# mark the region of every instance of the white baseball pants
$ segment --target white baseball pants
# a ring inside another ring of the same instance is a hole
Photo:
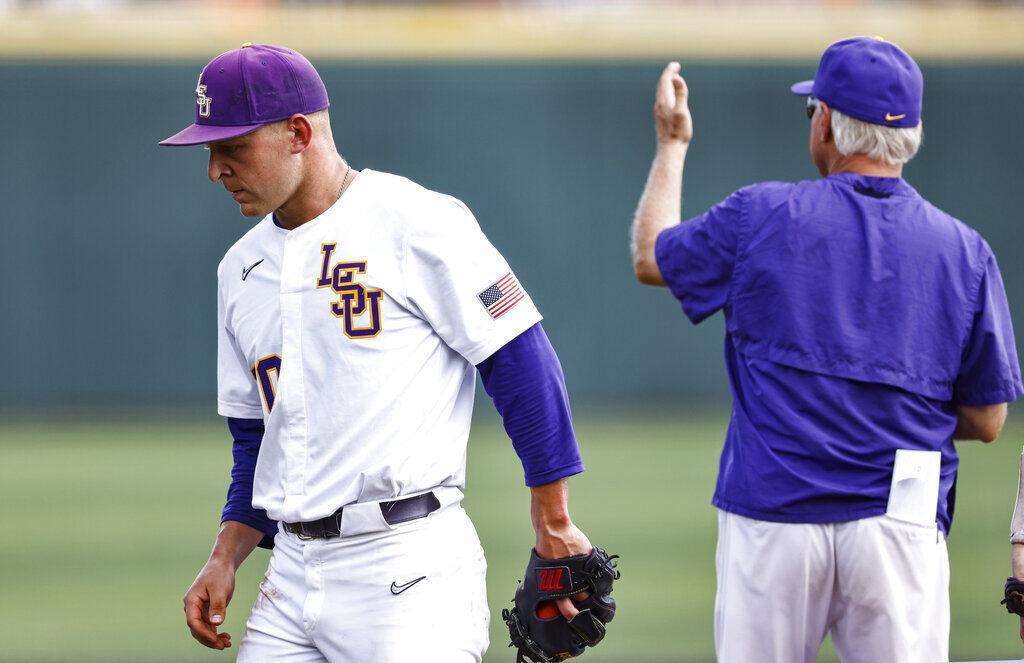
[[[949,568],[945,538],[937,528],[908,523],[884,516],[830,524],[787,524],[755,520],[719,510],[719,533],[716,556],[717,588],[715,611],[715,646],[719,663],[813,663],[826,634],[830,632],[839,658],[844,663],[932,663],[948,661],[949,619]]]
[[[238,663],[480,663],[488,645],[489,614],[486,597],[484,556],[475,529],[461,505],[455,503],[421,519],[401,524],[385,531],[328,539],[303,540],[282,531],[278,533],[266,576],[248,621],[237,659]]]

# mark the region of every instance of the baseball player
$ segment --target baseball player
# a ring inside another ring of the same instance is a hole
[[[948,661],[948,560],[945,540],[952,520],[958,459],[953,439],[995,440],[1005,421],[1007,404],[1023,392],[1004,287],[991,249],[978,233],[925,201],[901,175],[920,145],[923,78],[915,62],[897,46],[877,38],[859,37],[836,42],[824,51],[814,80],[794,84],[792,92],[807,98],[810,155],[822,178],[798,183],[766,182],[742,188],[702,214],[679,225],[683,165],[694,130],[678,63],[670,63],[659,80],[655,104],[657,151],[632,229],[636,278],[645,284],[667,286],[695,325],[721,309],[726,321],[725,362],[734,396],[713,502],[719,510],[715,643],[719,662],[812,662],[827,632],[843,662]]]
[[[1011,576],[1007,578],[1004,587],[1004,594],[1001,604],[1005,605],[1008,613],[1015,614],[1019,617],[1019,635],[1024,642],[1024,452],[1022,452],[1018,480],[1018,491],[1011,521],[1010,533],[1011,553]]]
[[[334,148],[325,86],[309,61],[292,49],[246,43],[213,59],[202,71],[195,93],[195,123],[160,144],[208,146],[208,179],[226,188],[244,216],[262,219],[228,250],[218,268],[218,412],[226,417],[234,442],[234,466],[221,528],[210,558],[183,599],[187,623],[196,640],[216,650],[232,646],[231,635],[219,631],[232,594],[236,569],[257,545],[274,549],[239,650],[239,662],[480,662],[487,646],[489,613],[485,593],[485,562],[475,529],[460,505],[476,372],[480,373],[526,470],[538,556],[546,559],[588,554],[593,547],[569,517],[566,477],[583,471],[560,365],[540,324],[541,316],[520,281],[461,202],[394,175],[352,168]],[[562,595],[556,605],[565,619],[579,614],[571,599]]]

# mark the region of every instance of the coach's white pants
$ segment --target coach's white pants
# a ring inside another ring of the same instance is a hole
[[[934,663],[948,660],[949,608],[949,568],[945,539],[937,528],[906,523],[884,516],[830,524],[789,524],[760,521],[719,510],[719,534],[716,558],[717,590],[715,613],[715,645],[719,663],[813,663],[828,631],[842,663]]]
[[[480,663],[487,647],[489,618],[485,581],[486,564],[476,531],[462,507],[456,503],[421,519],[398,525],[392,530],[348,537],[305,541],[283,531],[278,533],[265,580],[253,607],[237,659],[241,663]]]

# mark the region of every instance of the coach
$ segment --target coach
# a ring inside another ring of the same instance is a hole
[[[1003,428],[1008,403],[1024,392],[1003,284],[992,250],[978,233],[927,202],[900,175],[921,144],[922,72],[899,47],[877,38],[858,37],[834,43],[823,54],[814,80],[795,84],[791,91],[807,98],[810,156],[823,178],[796,183],[766,182],[742,188],[699,216],[679,225],[683,163],[693,133],[686,88],[677,63],[669,64],[659,81],[655,105],[657,151],[633,226],[634,272],[643,284],[667,286],[695,325],[722,309],[726,319],[725,362],[733,393],[732,414],[722,453],[713,504],[719,509],[715,643],[719,662],[812,662],[827,632],[843,662],[947,661],[949,624],[947,535],[953,513],[958,458],[953,439],[994,440]]]

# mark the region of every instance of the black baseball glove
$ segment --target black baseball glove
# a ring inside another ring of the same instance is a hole
[[[510,645],[518,650],[516,663],[548,663],[560,661],[580,655],[586,647],[598,644],[606,633],[605,625],[613,619],[617,607],[611,595],[613,582],[620,577],[614,561],[618,555],[609,556],[604,550],[595,547],[591,553],[551,560],[541,559],[533,549],[523,581],[515,593],[513,609],[504,609],[502,615],[510,631],[511,641]],[[573,596],[582,592],[590,593],[587,598],[576,603],[579,613],[571,620],[566,620],[550,602],[555,599]]]
[[[1008,577],[1004,587],[1004,598],[1000,603],[1006,606],[1007,612],[1024,617],[1024,581],[1012,577]]]

